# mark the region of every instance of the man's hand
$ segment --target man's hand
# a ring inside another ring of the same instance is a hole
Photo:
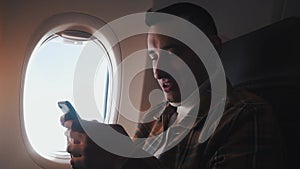
[[[124,163],[126,162],[126,158],[113,154],[107,151],[100,147],[89,138],[82,128],[78,120],[71,120],[65,121],[62,115],[61,120],[62,125],[67,128],[66,135],[68,139],[68,143],[67,150],[71,155],[72,159],[71,160],[71,164],[73,168],[96,169],[104,168],[111,169],[117,169],[121,168]],[[122,126],[118,125],[109,125],[113,128],[119,132],[126,135],[126,133]],[[107,125],[102,123],[85,121],[83,122],[88,123],[98,123],[100,127],[102,125]]]

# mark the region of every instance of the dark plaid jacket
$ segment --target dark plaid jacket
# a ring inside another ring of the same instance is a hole
[[[266,102],[255,95],[243,89],[235,89],[230,91],[226,99],[226,106],[222,117],[219,122],[217,127],[213,134],[204,142],[199,141],[200,135],[208,113],[201,112],[202,108],[199,111],[199,115],[186,136],[174,147],[163,153],[156,158],[139,159],[143,168],[197,169],[280,169],[284,168],[284,154],[285,150],[277,120]],[[163,131],[163,122],[160,117],[151,122],[139,124],[134,138],[150,138],[145,141],[143,146],[147,151],[152,149],[154,141],[151,136],[156,136]]]

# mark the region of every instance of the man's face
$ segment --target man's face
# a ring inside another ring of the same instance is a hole
[[[203,82],[207,78],[204,66],[192,50],[191,50],[185,45],[179,41],[170,37],[158,34],[150,33],[148,35],[148,52],[149,56],[152,61],[152,65],[153,69],[154,77],[158,82],[163,91],[166,99],[170,102],[179,102],[184,99],[193,92],[197,88],[197,84],[191,82],[193,74],[189,73],[190,72],[194,73],[196,79],[198,84]],[[151,26],[150,30],[151,29],[159,29],[155,26]]]

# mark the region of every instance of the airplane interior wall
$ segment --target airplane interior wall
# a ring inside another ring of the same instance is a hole
[[[25,168],[41,168],[35,164],[28,154],[25,147],[22,136],[22,127],[20,122],[21,104],[20,106],[21,96],[21,89],[23,70],[23,66],[30,41],[36,30],[46,19],[56,14],[66,12],[80,12],[95,16],[107,22],[108,22],[131,13],[144,11],[149,8],[151,1],[129,0],[122,1],[114,0],[106,1],[88,0],[90,1],[72,0],[53,0],[49,1],[29,0],[25,1],[13,0],[8,0],[0,2],[3,7],[3,26],[3,37],[1,41],[0,76],[1,88],[0,103],[1,107],[0,128],[0,158],[0,168],[12,169]],[[134,97],[141,97],[141,94],[137,90]],[[125,49],[120,49],[124,51]]]
[[[130,83],[129,90],[129,99],[132,105],[132,107],[134,107],[136,111],[134,112],[130,112],[132,116],[140,117],[139,110],[143,110],[141,106],[145,104],[146,103],[142,103],[146,100],[144,100],[142,95],[144,90],[144,87],[149,80],[149,77],[147,80],[146,76],[146,72],[145,71],[141,71],[135,76],[134,77]],[[121,49],[127,49],[122,51],[122,55],[126,57],[128,57],[132,56],[135,52],[140,51],[142,52],[145,57],[147,54],[145,50],[146,48],[146,37],[145,33],[140,35],[136,35],[126,39],[120,43]],[[118,123],[122,124],[122,125],[126,126],[126,130],[131,137],[133,135],[135,130],[136,124],[135,122],[131,121],[133,119],[128,119],[124,116],[123,115],[119,115],[118,119]],[[148,101],[147,98],[146,101]],[[146,65],[146,60],[145,63]],[[138,92],[138,97],[137,95]]]
[[[34,169],[41,168],[32,159],[28,153],[23,141],[21,119],[21,102],[23,67],[30,42],[37,28],[46,20],[53,15],[66,12],[79,12],[84,13],[98,17],[106,22],[108,22],[131,13],[146,11],[152,4],[152,0],[111,0],[107,1],[95,0],[25,0],[1,0],[0,5],[0,100],[0,168],[11,169],[27,168]],[[272,23],[289,16],[300,16],[300,12],[299,8],[300,4],[300,0],[239,0],[188,0],[202,5],[210,11],[215,19],[220,33],[223,40],[227,41]],[[134,106],[145,111],[149,106],[148,96],[156,83],[152,76],[152,71],[147,71],[138,75],[131,86],[132,90],[130,94]],[[124,40],[120,45],[123,59],[128,55],[135,51],[146,47],[145,36],[141,35]],[[132,134],[135,125],[120,116],[119,122],[125,125],[129,133]],[[169,0],[153,0],[158,7],[169,3]]]
[[[3,6],[4,5],[0,4],[0,50],[2,45],[2,41],[3,27]]]

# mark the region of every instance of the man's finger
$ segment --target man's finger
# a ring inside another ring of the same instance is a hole
[[[71,129],[74,121],[72,120],[67,120],[69,121],[65,121],[63,124],[63,126],[69,129]]]
[[[70,162],[73,168],[85,168],[85,162],[84,158],[86,157],[83,156],[79,156],[81,157],[72,157],[71,161]]]
[[[71,128],[72,130],[80,132],[84,132],[84,131],[79,121],[77,120],[70,120],[72,121]]]
[[[60,118],[60,122],[63,127],[66,120],[65,119],[65,115],[62,115]]]
[[[83,144],[69,144],[67,147],[67,152],[69,153],[74,157],[79,157],[84,155],[85,154],[84,151],[85,153],[84,148],[85,147],[81,145]]]

